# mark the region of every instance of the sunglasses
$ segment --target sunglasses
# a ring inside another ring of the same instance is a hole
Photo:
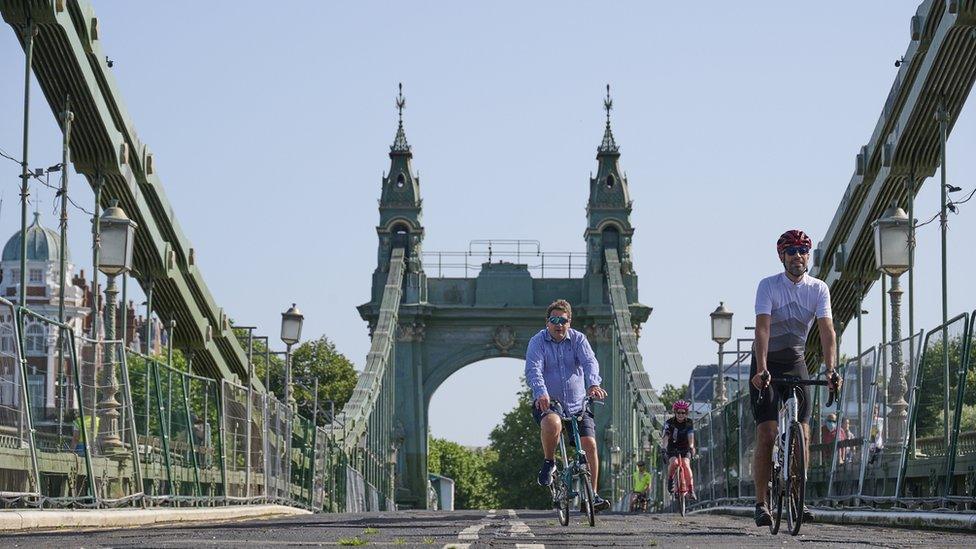
[[[790,246],[784,250],[785,254],[789,256],[800,255],[805,255],[809,253],[809,247]]]
[[[555,325],[562,325],[570,323],[570,319],[565,317],[552,316],[548,318],[548,322]]]
[[[679,411],[674,413],[677,415],[686,415],[689,413],[685,411]]]

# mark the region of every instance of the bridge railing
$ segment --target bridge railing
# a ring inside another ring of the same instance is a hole
[[[807,498],[812,502],[828,506],[863,505],[976,508],[976,403],[976,328],[969,313],[952,318],[947,324],[896,342],[888,342],[870,348],[838,367],[845,381],[837,407],[825,408],[826,388],[818,387],[813,393]],[[746,502],[753,501],[752,460],[755,449],[755,426],[745,385],[727,404],[713,408],[694,420],[700,458],[693,464],[700,507],[733,501]],[[904,387],[904,404],[898,402],[898,387]],[[828,414],[835,414],[836,424],[827,425]],[[900,371],[903,380],[894,379]]]
[[[316,426],[273,397],[227,380],[220,382],[180,370],[173,362],[171,348],[165,356],[147,356],[125,348],[122,341],[89,339],[78,335],[81,326],[60,323],[0,298],[0,507],[91,507],[176,505],[207,506],[232,503],[273,502],[319,510],[343,509],[347,470],[367,471],[371,510],[380,509],[379,499],[386,503],[389,476],[377,474],[386,460],[364,449],[356,460],[349,460],[333,430]]]
[[[607,389],[614,395],[612,417],[619,418],[629,417],[623,424],[636,426],[628,433],[614,433],[611,443],[619,449],[620,461],[619,470],[629,472],[635,470],[637,461],[644,460],[653,468],[660,465],[658,450],[664,408],[650,384],[637,343],[637,338],[630,310],[630,304],[624,284],[617,249],[606,249],[605,254],[605,267],[612,318],[613,363],[615,386]],[[617,489],[625,495],[631,492],[633,485],[633,475],[627,474],[618,477]],[[652,496],[658,498],[664,493],[655,485]]]
[[[387,278],[376,323],[373,327],[371,345],[364,370],[358,379],[350,399],[330,426],[330,433],[339,443],[348,458],[344,469],[347,473],[346,492],[347,496],[346,505],[358,508],[362,496],[362,506],[367,510],[387,510],[394,509],[394,464],[390,461],[397,453],[399,441],[395,435],[394,408],[396,389],[394,363],[396,348],[396,334],[405,268],[405,249],[397,247],[392,250]],[[356,472],[353,478],[348,477],[350,471]]]

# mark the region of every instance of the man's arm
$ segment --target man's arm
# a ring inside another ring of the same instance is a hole
[[[771,318],[769,314],[758,314],[756,317],[754,350],[756,361],[756,373],[751,382],[757,389],[762,387],[760,377],[767,369],[767,358],[770,329],[770,320]]]
[[[820,337],[820,341],[826,367],[828,373],[833,371],[836,366],[836,337],[833,323],[830,317],[816,319],[817,321]]]
[[[532,392],[533,402],[539,404],[542,411],[546,411],[549,405],[548,398],[548,393],[545,385],[543,373],[544,363],[544,353],[541,342],[536,339],[532,339],[529,343],[526,354],[525,375],[527,384]],[[538,399],[545,397],[544,409]]]
[[[752,385],[758,389],[762,388],[762,375],[767,371],[767,356],[770,330],[771,314],[773,306],[767,279],[763,279],[758,286],[755,301],[755,312],[756,316],[754,350],[756,365],[756,373],[751,381]]]
[[[599,399],[605,398],[607,393],[600,386],[602,382],[599,372],[599,364],[591,347],[585,336],[582,336],[579,346],[578,358],[582,367],[587,387],[587,392],[589,395]]]

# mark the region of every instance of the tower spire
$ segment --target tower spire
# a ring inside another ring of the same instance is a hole
[[[606,123],[605,132],[601,144],[598,148],[598,154],[615,154],[619,152],[619,148],[614,139],[611,128],[610,113],[613,107],[613,103],[610,92],[610,84],[606,85],[607,94],[604,100],[604,108],[606,112]]]
[[[398,113],[398,127],[394,142],[391,146],[391,153],[409,154],[411,150],[406,138],[403,126],[403,111],[406,105],[405,97],[402,92],[402,83],[399,83],[399,92],[395,102]]]

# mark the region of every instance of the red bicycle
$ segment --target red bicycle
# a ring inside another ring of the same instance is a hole
[[[672,472],[669,478],[669,485],[673,486],[673,491],[672,496],[675,509],[681,516],[685,516],[686,512],[686,502],[688,495],[692,490],[692,480],[690,467],[680,455],[678,455],[677,465]]]

